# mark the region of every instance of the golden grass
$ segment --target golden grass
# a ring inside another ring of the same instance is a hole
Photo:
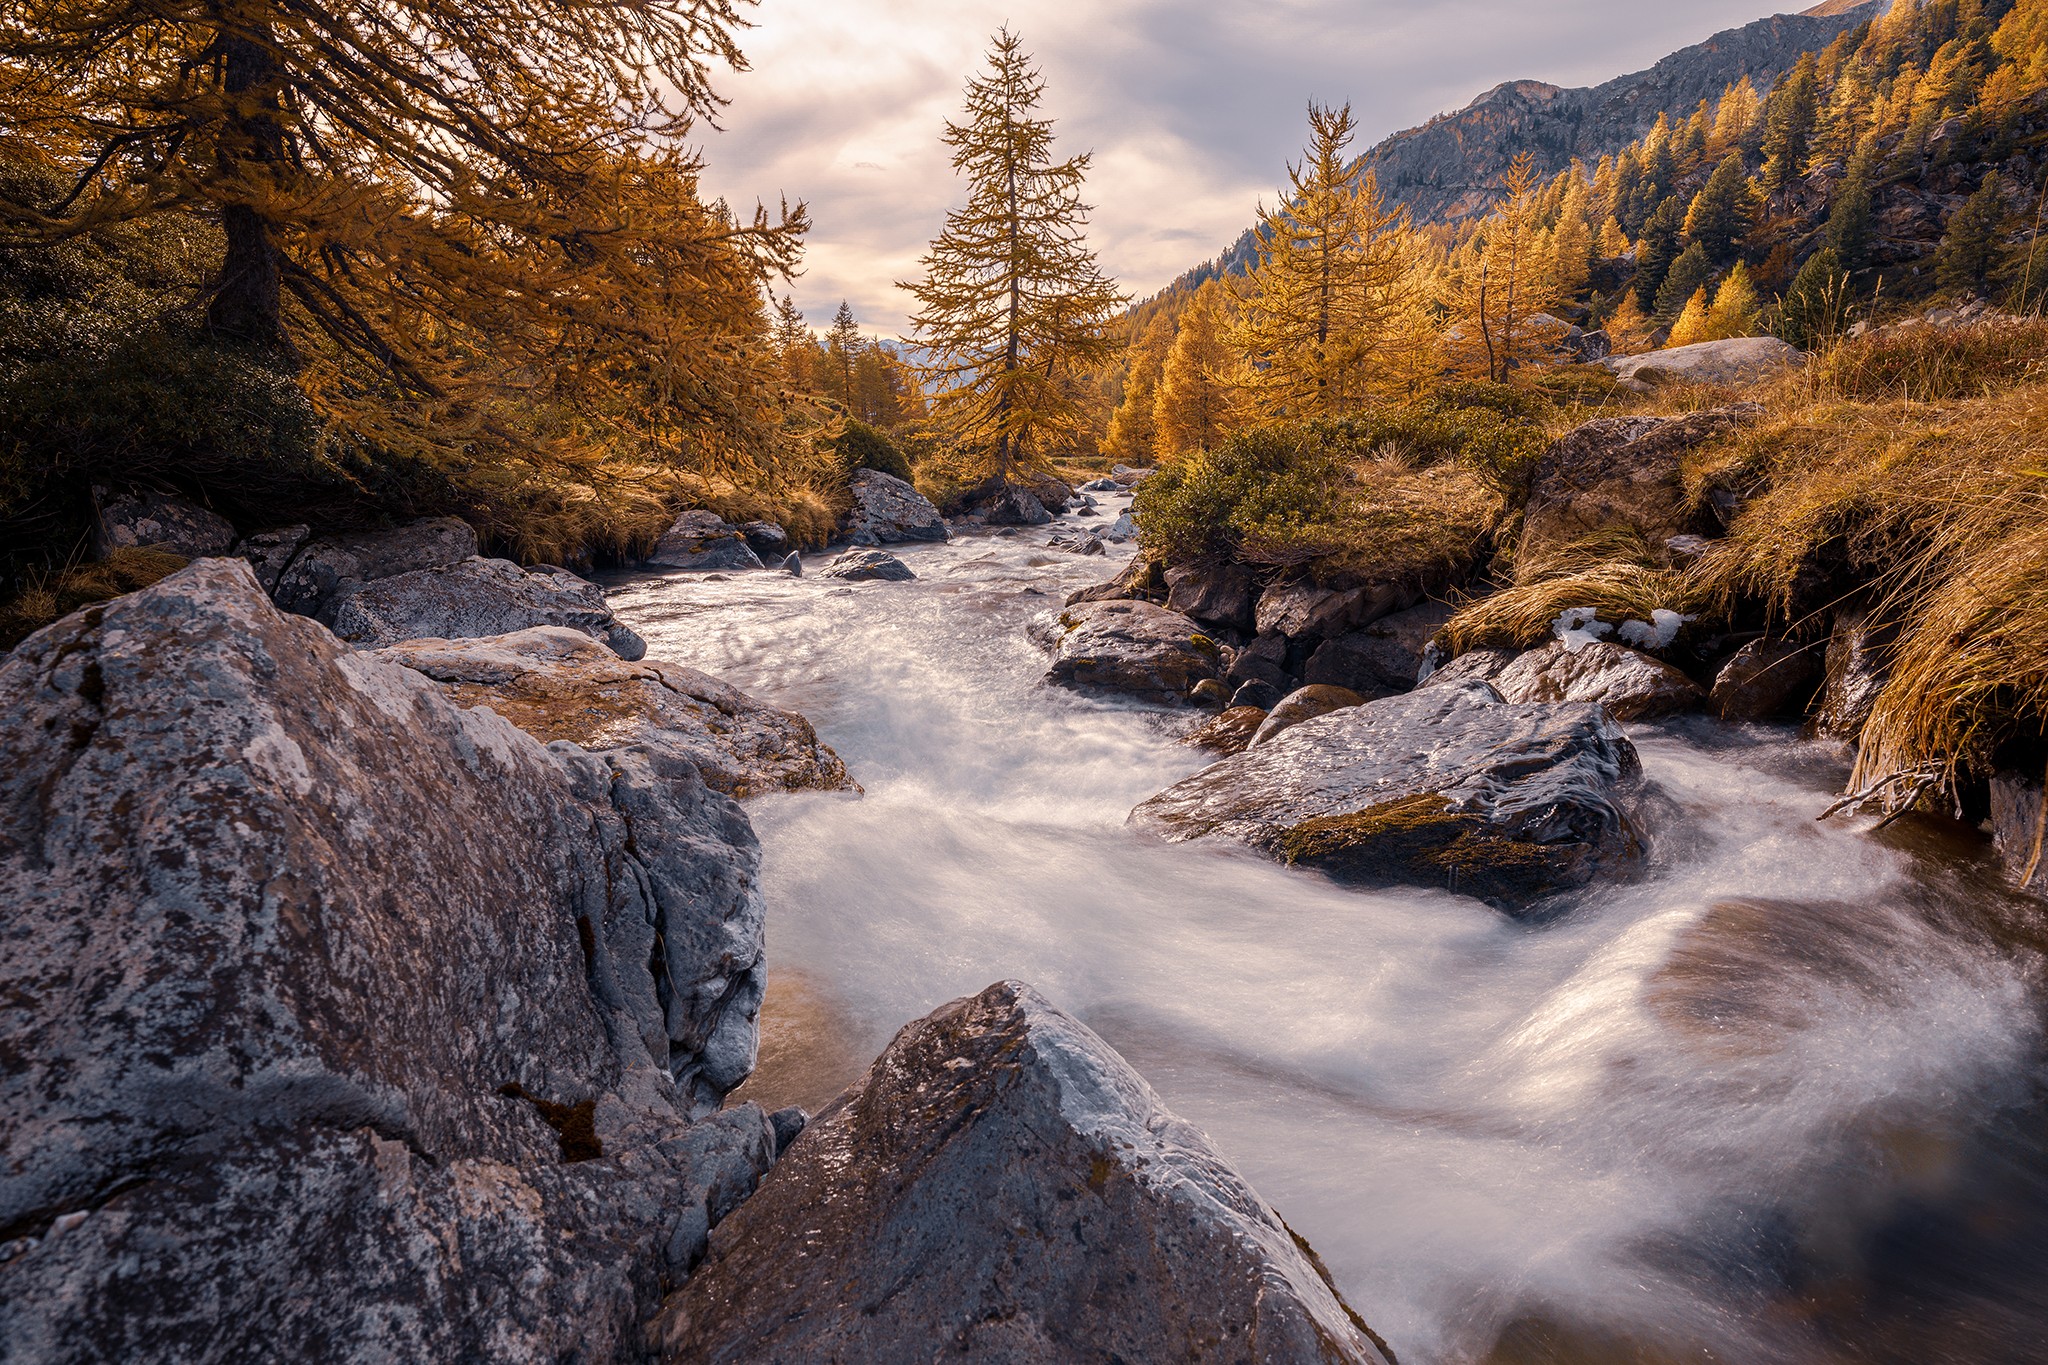
[[[1516,585],[1473,602],[1460,609],[1446,625],[1443,636],[1454,654],[1481,647],[1528,649],[1542,645],[1552,638],[1554,622],[1567,610],[1585,608],[1597,610],[1599,620],[1617,626],[1628,620],[1648,621],[1658,608],[1686,613],[1691,605],[1691,588],[1683,574],[1627,562],[1614,562],[1560,573]]]
[[[0,649],[10,649],[32,633],[83,607],[147,587],[188,564],[188,560],[174,553],[147,547],[123,547],[114,549],[105,561],[73,567],[32,581],[26,589],[0,607]]]

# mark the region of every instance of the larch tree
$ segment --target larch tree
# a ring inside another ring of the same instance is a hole
[[[1463,351],[1481,360],[1488,379],[1502,383],[1515,368],[1536,357],[1545,347],[1545,334],[1529,321],[1557,303],[1557,291],[1551,261],[1541,249],[1542,234],[1537,221],[1536,174],[1532,155],[1519,154],[1501,178],[1501,196],[1492,214],[1483,222],[1465,260],[1452,273],[1447,305],[1462,338]]]
[[[1155,407],[1166,358],[1175,338],[1175,318],[1164,310],[1153,317],[1129,347],[1122,397],[1112,417],[1104,444],[1106,451],[1118,460],[1134,466],[1149,466],[1155,458]]]
[[[1165,360],[1155,402],[1155,449],[1163,459],[1213,450],[1230,431],[1235,402],[1233,372],[1238,362],[1231,340],[1221,285],[1213,280],[1203,285],[1183,314],[1171,348]]]
[[[933,417],[954,447],[982,472],[1002,480],[1081,428],[1084,412],[1074,393],[1079,374],[1113,355],[1115,344],[1104,327],[1128,299],[1103,272],[1084,238],[1090,208],[1080,197],[1091,154],[1054,162],[1052,121],[1034,116],[1045,93],[1045,80],[1007,26],[994,35],[986,72],[967,85],[964,122],[947,122],[942,140],[953,149],[952,164],[968,181],[967,203],[950,214],[922,260],[924,279],[900,285],[917,300],[909,341],[928,357],[919,372],[935,390]]]
[[[782,370],[783,382],[796,393],[809,393],[815,385],[814,360],[816,342],[803,314],[795,305],[792,297],[785,295],[775,303],[773,330],[773,345]]]
[[[1270,210],[1261,205],[1257,261],[1241,288],[1236,345],[1250,360],[1250,391],[1271,411],[1297,417],[1333,416],[1359,404],[1369,389],[1371,362],[1391,319],[1404,307],[1406,215],[1383,205],[1373,174],[1353,175],[1346,151],[1357,129],[1349,104],[1336,109],[1310,104],[1311,141],[1302,162],[1288,165],[1288,197]]]
[[[1710,339],[1718,340],[1755,336],[1760,326],[1761,300],[1746,265],[1738,262],[1716,291],[1709,315]]]

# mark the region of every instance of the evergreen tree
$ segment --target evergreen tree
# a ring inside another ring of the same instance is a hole
[[[799,393],[811,393],[815,384],[813,361],[816,344],[802,312],[796,308],[792,298],[786,295],[776,302],[773,335],[773,346],[782,371],[783,382],[792,390]]]
[[[1826,231],[1826,244],[1843,271],[1853,273],[1867,265],[1872,227],[1872,200],[1876,155],[1873,140],[1866,140],[1864,147],[1851,159],[1844,178],[1834,189]]]
[[[1996,171],[1988,173],[1981,187],[1951,215],[1936,261],[1938,286],[1952,294],[1981,293],[1986,287],[1996,260],[1999,230],[2004,216],[2000,179]]]
[[[1167,355],[1175,338],[1175,318],[1164,310],[1155,315],[1130,345],[1122,399],[1113,415],[1104,444],[1105,450],[1119,461],[1135,467],[1149,466],[1156,460],[1156,426],[1154,416],[1159,386]]]
[[[1565,299],[1577,296],[1588,282],[1596,244],[1588,217],[1590,206],[1589,188],[1577,164],[1567,175],[1567,182],[1551,237],[1553,263],[1551,273],[1556,292]]]
[[[1185,313],[1164,364],[1155,404],[1156,450],[1163,458],[1179,457],[1215,449],[1229,430],[1234,395],[1230,379],[1235,360],[1222,310],[1221,287],[1215,280],[1202,285]]]
[[[1703,245],[1709,257],[1717,263],[1731,259],[1738,243],[1750,230],[1748,177],[1741,155],[1732,151],[1722,161],[1690,206],[1683,227],[1685,236]]]
[[[1115,350],[1104,324],[1128,300],[1103,273],[1083,237],[1089,208],[1079,197],[1091,156],[1052,161],[1052,123],[1035,117],[1046,83],[1007,26],[993,38],[986,72],[968,83],[965,122],[947,123],[943,140],[953,148],[953,165],[969,182],[968,202],[948,215],[944,229],[923,258],[924,279],[901,285],[915,296],[914,342],[932,358],[920,373],[938,388],[933,414],[956,446],[982,471],[1003,479],[1079,428],[1083,414],[1067,383],[1075,372],[1108,358]]]
[[[1765,160],[1762,182],[1767,192],[1778,193],[1803,174],[1818,110],[1819,91],[1816,60],[1811,52],[1801,57],[1791,74],[1771,95],[1766,113],[1766,133],[1762,148]]]
[[[851,409],[854,405],[854,372],[865,345],[858,328],[857,320],[847,301],[841,300],[825,342],[829,374],[826,388],[828,395]]]
[[[1784,340],[1808,350],[1820,349],[1841,335],[1847,320],[1848,279],[1833,251],[1823,247],[1802,266],[1780,305],[1779,333]]]
[[[1340,414],[1364,399],[1370,363],[1390,319],[1403,305],[1402,215],[1382,207],[1373,175],[1352,176],[1346,150],[1357,129],[1349,105],[1336,109],[1310,104],[1311,141],[1301,162],[1287,166],[1291,190],[1287,201],[1261,213],[1259,256],[1242,289],[1236,343],[1252,362],[1250,382],[1273,409],[1296,417]]]
[[[1707,284],[1713,273],[1713,266],[1702,243],[1695,242],[1685,249],[1673,263],[1656,296],[1656,314],[1663,319],[1675,319],[1695,292]]]
[[[1685,206],[1674,195],[1661,204],[1645,224],[1638,248],[1635,294],[1639,306],[1646,312],[1654,310],[1659,292],[1672,265],[1680,253]]]

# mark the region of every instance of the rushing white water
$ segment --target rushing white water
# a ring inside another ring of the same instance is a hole
[[[1590,891],[1537,924],[1444,893],[1354,891],[1235,852],[1149,843],[1123,827],[1130,808],[1206,761],[1176,740],[1189,718],[1047,688],[1025,622],[1118,566],[1045,549],[1042,529],[899,550],[919,581],[852,585],[772,574],[634,579],[614,589],[614,604],[658,656],[680,659],[813,719],[867,793],[759,798],[749,808],[765,844],[771,978],[763,1072],[742,1095],[817,1105],[860,1072],[903,1022],[1006,976],[1031,981],[1118,1046],[1178,1111],[1200,1125],[1322,1255],[1351,1301],[1406,1361],[2028,1359],[2044,1310],[1984,1344],[1945,1329],[1939,1350],[1872,1345],[1887,1301],[1931,1304],[1922,1318],[2003,1289],[1954,1276],[1957,1255],[2038,1267],[2040,1216],[2027,1215],[2024,1254],[1968,1223],[1979,1205],[2048,1207],[2043,1181],[1988,1138],[2017,1115],[2039,1127],[2040,1008],[2031,953],[1987,928],[1967,886],[1847,826],[1813,819],[1841,774],[1836,755],[1769,731],[1734,733],[1706,723],[1634,732],[1659,800],[1647,875]]]

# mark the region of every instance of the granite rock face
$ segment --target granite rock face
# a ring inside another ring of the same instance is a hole
[[[756,1181],[774,1154],[774,1131],[756,1107],[698,1124],[752,1068],[762,976],[758,847],[742,811],[669,754],[546,747],[487,709],[461,710],[433,682],[274,609],[242,560],[203,560],[142,592],[77,613],[28,639],[0,672],[0,1230],[0,1342],[40,1360],[632,1360],[658,1295],[702,1249],[705,1229]]]
[[[880,471],[857,468],[850,479],[852,506],[842,526],[846,536],[856,545],[876,546],[885,544],[946,541],[949,535],[939,510],[909,483]]]
[[[335,634],[360,648],[377,648],[412,639],[469,639],[501,635],[538,627],[560,627],[606,643],[619,658],[633,661],[645,656],[645,641],[616,619],[600,587],[555,566],[526,570],[509,561],[479,557],[443,567],[424,569],[380,579],[347,594],[334,611]]]
[[[415,639],[379,650],[377,656],[427,675],[460,707],[486,706],[541,742],[568,741],[593,752],[636,747],[671,754],[692,763],[713,790],[739,799],[774,790],[857,790],[842,762],[802,715],[774,709],[708,675],[674,663],[657,660],[624,661],[583,633],[557,627],[538,627],[490,639]]]
[[[341,602],[361,585],[396,575],[461,563],[478,555],[479,546],[475,530],[455,517],[422,520],[394,530],[323,535],[304,542],[276,574],[272,594],[278,606],[288,612],[310,616],[331,627]]]
[[[1225,839],[1356,885],[1430,885],[1474,895],[1511,912],[1630,863],[1641,854],[1633,797],[1640,766],[1635,750],[1603,707],[1583,704],[1513,705],[1483,682],[1465,680],[1345,709],[1293,727],[1272,741],[1216,764],[1136,807],[1130,823],[1169,840]]]
[[[100,506],[96,528],[96,550],[102,559],[116,549],[150,547],[165,550],[188,559],[225,554],[237,538],[232,524],[218,514],[176,497],[154,492],[137,492],[111,499]]]
[[[1096,1365],[1107,1361],[1274,1365],[1386,1365],[1390,1359],[1279,1216],[1097,1036],[1024,985],[1006,981],[905,1027],[866,1076],[806,1128],[758,1193],[715,1231],[705,1264],[666,1303],[654,1327],[665,1363],[707,1365],[763,1361],[909,1362],[959,1358],[989,1365]]]
[[[1521,655],[1492,679],[1493,684],[1509,702],[1593,702],[1602,704],[1615,719],[1628,722],[1653,719],[1703,707],[1708,694],[1678,669],[1639,651],[1605,641],[1592,641],[1571,647],[1561,641]]]
[[[1047,679],[1060,685],[1125,693],[1151,701],[1173,704],[1185,701],[1198,683],[1221,678],[1220,649],[1190,618],[1145,601],[1082,602],[1066,609],[1039,634],[1054,655]]]

